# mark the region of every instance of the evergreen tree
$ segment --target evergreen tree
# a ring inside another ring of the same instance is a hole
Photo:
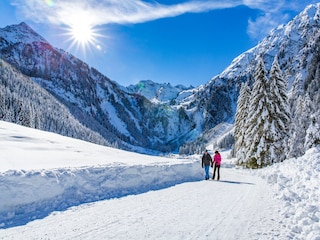
[[[311,123],[309,127],[306,132],[306,136],[305,145],[304,143],[305,150],[307,150],[313,147],[318,146],[320,145],[320,129],[319,124],[318,124],[315,116],[312,116],[311,119]]]
[[[3,119],[5,115],[6,111],[5,102],[5,90],[0,84],[0,119]],[[1,64],[1,60],[0,62]]]
[[[270,84],[270,98],[272,102],[272,106],[269,118],[269,121],[271,121],[271,128],[268,134],[269,134],[268,139],[273,143],[271,148],[272,162],[283,161],[286,157],[287,147],[290,119],[290,112],[288,103],[287,90],[287,82],[282,75],[278,61],[276,56],[271,68],[270,75],[269,86]]]
[[[258,58],[258,63],[255,70],[254,82],[249,103],[247,134],[246,146],[247,152],[245,163],[247,167],[254,168],[260,167],[268,165],[272,162],[272,157],[269,151],[272,144],[269,132],[272,127],[270,119],[271,114],[272,110],[272,103],[268,96],[269,90],[267,75],[264,64],[262,58]]]
[[[311,121],[310,118],[314,112],[314,107],[312,102],[308,94],[307,93],[305,97],[299,96],[296,106],[294,106],[293,111],[293,115],[290,133],[289,145],[290,147],[289,153],[289,157],[297,157],[302,156],[305,152],[304,142],[305,143],[306,132],[309,126]]]
[[[245,161],[246,152],[245,137],[247,125],[247,119],[248,109],[250,94],[250,89],[248,85],[248,82],[244,83],[242,83],[237,103],[237,107],[235,119],[234,130],[235,145],[234,147],[235,157],[236,157],[239,164],[240,164]]]

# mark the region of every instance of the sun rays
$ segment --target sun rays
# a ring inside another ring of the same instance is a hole
[[[69,48],[76,48],[77,51],[81,50],[85,54],[89,50],[96,49],[101,51],[101,46],[99,42],[99,38],[105,37],[101,33],[101,29],[99,29],[91,23],[91,19],[88,13],[84,12],[78,12],[73,16],[69,16],[68,27],[64,28],[65,34],[67,37],[67,42],[71,42]]]

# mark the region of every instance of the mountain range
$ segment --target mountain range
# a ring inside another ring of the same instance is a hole
[[[54,47],[25,23],[10,26],[0,29],[0,92],[4,97],[0,102],[0,119],[93,142],[141,152],[176,152],[184,148],[183,153],[189,153],[205,145],[207,136],[224,123],[233,124],[240,87],[243,82],[252,83],[258,56],[264,59],[266,70],[270,71],[273,60],[277,57],[284,77],[289,83],[289,100],[291,107],[296,108],[298,96],[304,98],[308,95],[315,106],[320,102],[319,92],[315,87],[319,86],[320,63],[320,3],[308,6],[298,15],[288,23],[272,30],[258,45],[235,58],[227,68],[208,82],[197,87],[155,83],[150,80],[144,80],[135,85],[125,87],[118,84],[66,51]],[[319,110],[315,109],[314,114],[319,116]]]

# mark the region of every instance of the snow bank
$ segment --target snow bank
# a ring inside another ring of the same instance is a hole
[[[0,229],[25,224],[31,220],[42,218],[54,211],[64,210],[72,206],[104,199],[117,198],[127,195],[136,194],[167,187],[184,182],[202,180],[203,175],[199,159],[185,159],[151,156],[129,152],[102,146],[66,137],[60,135],[24,127],[14,124],[0,121]]]
[[[200,172],[199,163],[185,163],[181,162],[181,164],[174,164],[147,166],[135,166],[99,167],[91,167],[64,169],[60,169],[37,171],[10,171],[0,174],[0,227],[5,228],[24,224],[34,219],[43,218],[53,211],[64,210],[71,206],[78,205],[84,203],[130,195],[163,188],[187,181],[196,181],[202,179],[202,172]]]
[[[291,236],[292,239],[307,239],[320,240],[320,193],[319,189],[320,163],[320,148],[312,148],[304,156],[294,159],[289,159],[283,162],[258,171],[258,174],[265,179],[274,188],[277,198],[285,202],[281,213],[283,216],[285,226],[290,228]]]

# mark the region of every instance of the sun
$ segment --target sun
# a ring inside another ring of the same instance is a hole
[[[79,48],[80,47],[84,50],[91,45],[94,45],[97,41],[98,35],[96,31],[92,25],[87,22],[83,20],[79,19],[79,21],[75,21],[74,23],[69,26],[68,32],[69,38],[72,42],[72,46],[75,45]]]
[[[70,33],[72,37],[74,40],[75,41],[82,45],[85,45],[91,42],[93,42],[94,38],[94,33],[92,27],[88,25],[82,24],[77,24],[72,26],[71,25]]]
[[[90,18],[86,15],[79,13],[70,19],[68,26],[66,29],[66,35],[68,35],[68,37],[67,41],[71,42],[70,48],[76,47],[77,50],[82,49],[83,53],[84,53],[88,50],[93,47],[97,49],[98,49],[99,44],[99,40],[98,39],[103,35],[99,34],[99,30],[90,22]]]

